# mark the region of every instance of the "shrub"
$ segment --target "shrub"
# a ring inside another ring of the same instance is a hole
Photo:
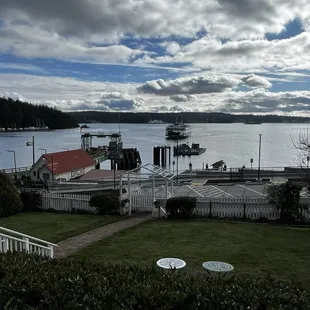
[[[271,278],[257,278],[250,275],[220,278],[207,277],[205,273],[197,274],[192,274],[180,272],[164,272],[155,268],[138,267],[133,265],[125,264],[110,266],[106,266],[88,261],[78,262],[71,260],[53,260],[20,253],[0,254],[0,309],[7,309],[111,309],[115,310],[122,309],[196,309],[310,309],[310,297],[308,292],[298,283],[278,281]]]
[[[2,173],[0,173],[0,217],[4,217],[16,214],[22,210],[22,202],[20,196],[20,195],[17,189],[10,178],[6,175]]]
[[[194,197],[174,197],[169,199],[168,199],[166,203],[166,208],[167,216],[171,218],[188,218],[191,216],[196,205],[196,198]]]
[[[20,193],[21,200],[23,205],[23,210],[24,212],[31,211],[39,211],[42,205],[42,198],[41,194],[35,191],[25,191]]]
[[[113,193],[106,193],[108,194],[103,194],[92,196],[89,202],[89,205],[96,208],[99,215],[104,215],[114,213],[119,213],[120,205],[119,196]]]
[[[276,185],[272,185],[267,189],[268,197],[270,203],[274,204],[280,212],[280,219],[282,222],[289,223],[303,222],[304,220],[302,214],[302,210],[307,208],[300,204],[300,192],[303,186],[292,182],[288,181],[282,184]]]

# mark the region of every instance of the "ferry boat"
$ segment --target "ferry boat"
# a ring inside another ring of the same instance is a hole
[[[164,124],[164,121],[160,120],[151,120],[147,123],[150,124]]]
[[[188,138],[191,134],[191,126],[187,124],[176,122],[176,123],[168,125],[166,128],[166,139],[177,140]]]

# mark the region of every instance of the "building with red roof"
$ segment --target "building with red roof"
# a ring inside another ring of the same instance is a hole
[[[32,167],[30,171],[31,175],[31,178],[33,181],[44,180],[50,181],[59,179],[63,180],[67,180],[74,179],[83,175],[95,168],[96,163],[93,159],[87,152],[82,149],[71,150],[46,154],[42,155]]]

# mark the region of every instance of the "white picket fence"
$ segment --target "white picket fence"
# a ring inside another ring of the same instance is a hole
[[[209,198],[204,197],[200,198],[197,198],[196,208],[194,210],[195,215],[204,216],[223,217],[228,218],[240,218],[245,217],[251,219],[258,219],[261,217],[265,217],[271,220],[279,219],[279,213],[274,205],[270,204],[266,198],[251,198],[245,197],[237,198],[223,198],[211,197]]]
[[[0,252],[5,253],[7,252],[22,251],[32,254],[34,253],[43,256],[48,256],[53,258],[54,252],[54,247],[57,247],[57,245],[44,240],[43,240],[5,228],[0,226]]]
[[[254,220],[263,217],[273,220],[279,219],[280,215],[275,206],[269,203],[268,199],[264,197],[214,197],[202,197],[197,199],[196,206],[194,210],[194,214],[200,216],[209,216],[227,218],[241,218],[245,217]],[[154,207],[153,203],[154,201],[152,196],[148,195],[133,195],[131,198],[131,202],[132,210],[143,212],[152,212]],[[309,198],[301,198],[301,204],[310,205],[310,201]],[[303,214],[306,219],[310,221],[310,212],[304,209]],[[164,198],[156,198],[156,200],[160,199],[163,207],[165,210],[165,204],[166,200]]]
[[[82,210],[87,211],[92,213],[96,213],[96,209],[94,207],[90,207],[89,205],[90,195],[67,194],[57,193],[43,193],[42,196],[42,204],[41,208],[45,210],[49,209],[53,209],[59,211],[69,212],[73,209]]]

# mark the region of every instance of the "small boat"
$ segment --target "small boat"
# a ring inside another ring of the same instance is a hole
[[[191,134],[191,126],[187,124],[176,122],[176,123],[168,125],[166,128],[166,139],[177,140],[188,138]]]
[[[261,122],[251,121],[247,121],[249,122],[245,122],[245,124],[251,125],[262,124]]]

